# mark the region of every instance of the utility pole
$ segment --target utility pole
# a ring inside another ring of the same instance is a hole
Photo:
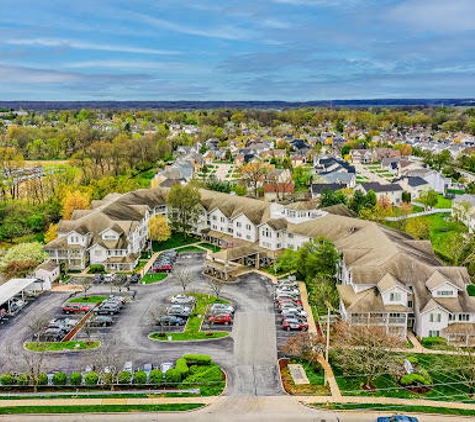
[[[330,338],[330,306],[328,306],[330,304],[327,304],[328,308],[327,306],[328,311],[327,316],[327,323],[326,342],[325,359],[328,363],[329,358],[329,354]]]

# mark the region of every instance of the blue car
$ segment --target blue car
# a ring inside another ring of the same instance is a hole
[[[379,417],[377,418],[377,422],[418,422],[418,418],[409,416],[401,415],[392,415],[394,416],[383,417]]]

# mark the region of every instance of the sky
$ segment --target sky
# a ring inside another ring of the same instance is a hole
[[[298,101],[341,99],[411,98],[475,98],[475,0],[128,0],[83,0],[79,1],[35,0],[0,0],[0,100],[177,100],[275,100]]]

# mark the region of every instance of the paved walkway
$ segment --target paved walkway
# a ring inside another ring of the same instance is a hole
[[[388,221],[398,221],[411,218],[415,218],[417,217],[430,215],[440,213],[451,213],[453,209],[449,208],[439,208],[437,209],[435,208],[430,210],[401,216],[393,217],[386,217],[385,220]]]
[[[302,305],[304,309],[307,314],[307,322],[309,326],[309,328],[308,332],[317,334],[318,332],[316,324],[313,315],[312,310],[308,302],[308,295],[305,283],[303,282],[298,282],[299,289],[301,295]]]
[[[324,370],[325,375],[325,379],[330,389],[331,393],[332,400],[338,402],[342,400],[342,396],[331,366],[324,358],[322,355],[319,355],[318,361]]]

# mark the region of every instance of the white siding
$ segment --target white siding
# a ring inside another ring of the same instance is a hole
[[[107,259],[107,249],[104,248],[98,245],[94,245],[90,250],[90,264],[94,265],[95,264],[100,264],[105,260]]]
[[[441,308],[436,307],[422,314],[418,320],[418,325],[416,329],[417,335],[422,338],[426,337],[430,337],[432,332],[436,331],[440,334],[444,328],[448,327],[449,321],[449,312]]]
[[[384,304],[387,305],[400,305],[407,306],[408,295],[406,291],[402,289],[397,286],[393,287],[393,288],[386,291],[382,293],[382,299]],[[400,297],[400,299],[399,300],[395,300],[396,295]]]
[[[258,239],[258,231],[256,226],[243,214],[241,214],[232,220],[234,237],[242,239],[251,242],[256,242]],[[238,236],[239,233],[242,236]]]

